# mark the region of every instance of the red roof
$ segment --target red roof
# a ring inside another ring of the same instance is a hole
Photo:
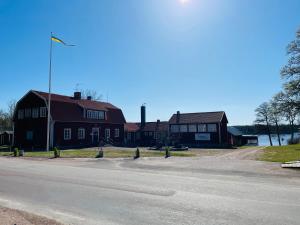
[[[165,121],[162,121],[158,122],[146,122],[145,126],[142,129],[140,123],[126,123],[125,126],[125,131],[130,132],[136,132],[140,130],[145,131],[153,131],[151,132],[160,131],[168,131],[169,123]]]
[[[53,119],[57,121],[76,122],[86,122],[105,123],[122,124],[126,123],[126,121],[121,109],[120,109],[113,105],[109,103],[103,102],[84,99],[78,100],[74,99],[73,97],[55,94],[51,94],[51,115]],[[97,110],[106,112],[106,120],[87,119],[83,117],[83,109]],[[48,99],[48,93],[37,91],[31,91],[40,97],[47,101]]]
[[[125,131],[130,132],[135,132],[139,130],[139,128],[138,124],[134,123],[126,123],[124,126]]]

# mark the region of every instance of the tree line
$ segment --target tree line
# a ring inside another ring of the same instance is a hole
[[[273,145],[271,137],[271,127],[274,126],[275,128],[275,132],[277,135],[279,145],[281,145],[280,131],[279,130],[280,124],[284,123],[288,125],[290,130],[291,138],[290,143],[296,143],[300,140],[296,140],[294,134],[296,129],[296,125],[300,123],[300,27],[296,33],[296,37],[287,47],[287,51],[288,61],[286,65],[282,67],[280,72],[283,83],[282,90],[276,94],[267,102],[262,103],[255,111],[256,113],[256,117],[255,124],[265,125],[267,129],[267,133],[269,136],[270,145]]]

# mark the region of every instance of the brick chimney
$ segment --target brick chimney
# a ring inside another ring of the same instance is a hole
[[[176,123],[180,123],[180,111],[177,111],[176,119]]]
[[[77,100],[81,100],[81,92],[74,92],[74,99]]]
[[[145,126],[146,122],[146,107],[147,106],[143,105],[141,107],[141,127],[143,128]]]

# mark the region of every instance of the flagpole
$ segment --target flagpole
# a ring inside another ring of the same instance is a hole
[[[49,151],[50,147],[50,129],[51,111],[51,90],[52,72],[52,33],[51,31],[50,42],[50,54],[49,71],[49,84],[48,101],[48,105],[47,128],[47,152]]]

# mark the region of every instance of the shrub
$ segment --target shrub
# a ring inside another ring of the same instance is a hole
[[[60,151],[56,146],[53,150],[54,154],[54,158],[59,158],[60,156]]]
[[[291,139],[288,140],[288,144],[291,145],[292,144],[296,144],[300,143],[300,137],[296,137],[298,138],[293,138],[293,140]]]
[[[170,149],[168,146],[165,150],[165,158],[169,158],[171,156],[170,153]]]
[[[134,160],[135,159],[141,158],[140,157],[140,151],[138,147],[135,152]]]
[[[14,157],[19,157],[19,149],[18,148],[14,148]]]
[[[22,157],[24,156],[24,150],[20,150],[19,152],[19,156]]]
[[[104,157],[104,153],[102,149],[102,147],[97,154],[96,157],[97,158],[103,158]]]

